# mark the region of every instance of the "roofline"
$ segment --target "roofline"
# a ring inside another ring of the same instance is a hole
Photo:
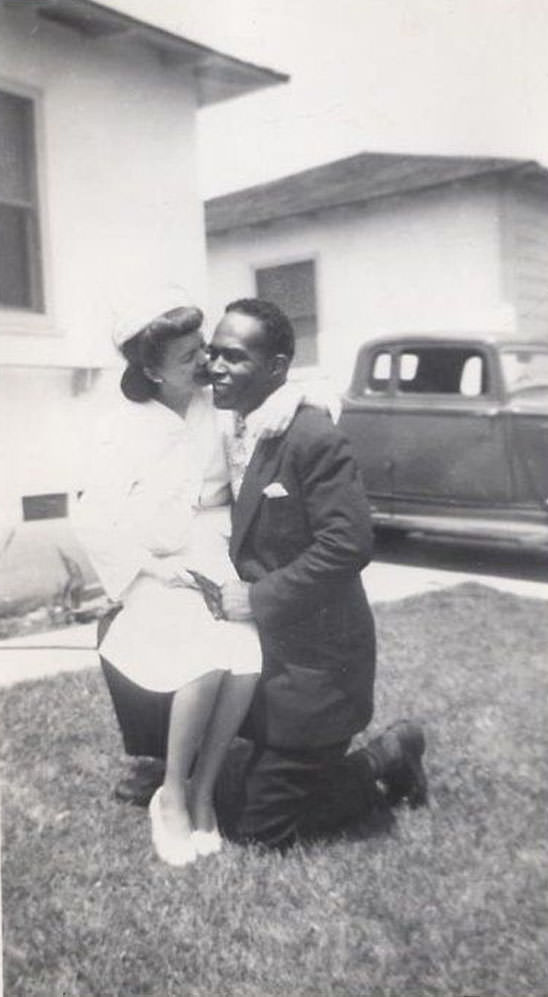
[[[190,56],[190,62],[196,74],[199,91],[200,76],[206,79],[213,76],[212,70],[214,65],[240,75],[241,81],[235,93],[227,86],[227,92],[213,98],[209,97],[199,100],[200,104],[212,103],[269,86],[289,82],[289,75],[239,58],[190,39],[183,35],[141,19],[97,0],[70,0],[70,6],[74,8],[74,20],[72,24],[65,11],[66,23],[74,28],[79,10],[89,8],[106,18],[113,24],[117,24],[132,32],[132,37],[138,40],[148,42],[170,52]],[[29,7],[51,20],[63,23],[63,4],[67,0],[3,0],[5,7],[20,8]]]
[[[250,68],[271,77],[273,82],[288,82],[290,78],[288,74],[282,73],[252,62],[224,53],[219,50],[192,40],[187,37],[160,27],[99,2],[99,0],[81,0],[85,3],[117,17],[138,28],[143,26],[159,38],[172,39],[176,41],[180,40],[200,54],[219,56],[234,64],[246,69]]]
[[[544,173],[548,172],[536,161],[525,159],[492,159],[489,167],[473,169],[473,163],[479,161],[481,157],[423,156],[417,153],[415,158],[470,159],[471,166],[470,173],[423,182],[400,190],[396,187],[392,190],[361,196],[349,195],[348,199],[343,199],[318,205],[287,208],[279,208],[269,216],[245,222],[239,220],[233,223],[225,222],[216,222],[211,216],[223,206],[227,207],[231,199],[236,200],[250,196],[254,192],[262,192],[264,201],[280,185],[288,184],[303,177],[307,174],[337,166],[347,160],[358,159],[364,154],[359,154],[329,162],[272,180],[211,198],[205,202],[206,216],[206,230],[208,235],[215,235],[245,227],[252,227],[308,214],[315,214],[320,211],[350,208],[363,203],[367,203],[405,194],[431,190],[453,184],[468,183],[488,176],[519,173],[532,168]],[[409,154],[388,153],[396,157],[409,158]],[[386,155],[382,153],[371,153],[371,155]]]

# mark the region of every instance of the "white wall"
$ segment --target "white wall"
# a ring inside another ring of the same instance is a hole
[[[20,493],[65,490],[70,482],[79,487],[72,456],[83,400],[73,395],[70,368],[118,364],[111,338],[113,324],[137,296],[171,280],[184,287],[190,300],[204,301],[206,291],[203,210],[197,186],[195,97],[191,76],[163,61],[153,50],[118,38],[93,40],[67,28],[39,21],[29,10],[9,11],[0,5],[0,86],[35,95],[38,103],[38,152],[47,306],[47,313],[34,332],[24,316],[0,311],[0,460],[10,468],[7,503]]]
[[[36,22],[30,13],[0,10],[0,75],[10,86],[34,89],[38,95],[41,138],[39,144],[47,286],[50,309],[49,331],[62,339],[55,342],[42,335],[30,344],[15,335],[2,338],[0,362],[27,361],[31,346],[33,362],[101,362],[111,356],[109,340],[113,314],[124,304],[130,288],[172,279],[180,280],[198,300],[204,293],[204,243],[201,205],[198,198],[195,153],[195,103],[191,79],[178,70],[167,68],[153,52],[126,41],[88,39],[67,28]]]
[[[209,296],[212,319],[220,314],[224,304],[235,297],[255,293],[253,270],[254,266],[274,265],[306,258],[316,258],[320,368],[342,388],[348,384],[357,348],[364,341],[388,332],[490,329],[513,327],[514,311],[504,302],[501,270],[497,195],[494,187],[483,184],[477,187],[448,188],[349,208],[332,210],[213,237],[208,239]]]
[[[21,496],[54,492],[71,492],[81,487],[88,457],[87,445],[92,431],[91,423],[96,419],[108,387],[118,379],[106,373],[92,392],[74,395],[74,374],[70,368],[61,368],[0,366],[0,465],[2,469],[1,498],[0,507],[9,513],[10,520],[17,520],[21,514]]]
[[[544,190],[535,192],[523,186],[509,191],[504,200],[503,230],[504,236],[504,264],[509,292],[516,303],[520,329],[525,333],[546,340],[548,336],[548,199]]]

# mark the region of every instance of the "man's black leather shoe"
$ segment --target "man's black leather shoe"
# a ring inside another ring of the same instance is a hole
[[[119,801],[129,803],[138,806],[147,807],[154,793],[163,783],[165,770],[165,764],[158,759],[139,759],[133,773],[121,779],[114,788],[114,795]]]
[[[386,786],[386,798],[389,805],[394,805],[406,799],[412,808],[426,804],[428,797],[427,778],[421,761],[425,750],[425,740],[423,731],[419,724],[401,720],[389,728],[381,735],[370,742],[365,750],[374,761],[376,778]]]

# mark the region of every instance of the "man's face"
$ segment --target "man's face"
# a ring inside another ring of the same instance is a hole
[[[276,359],[265,350],[265,334],[261,323],[257,318],[236,312],[225,313],[217,327],[209,348],[208,373],[212,383],[215,406],[221,409],[233,409],[245,415],[257,408],[280,383],[276,371]]]

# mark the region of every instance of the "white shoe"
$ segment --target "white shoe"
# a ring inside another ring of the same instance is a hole
[[[206,856],[220,852],[222,847],[222,837],[216,827],[211,831],[196,830],[192,832],[192,841],[197,854],[201,856]]]
[[[195,834],[185,837],[175,835],[167,829],[163,819],[160,804],[160,798],[162,787],[156,790],[149,804],[149,813],[151,824],[152,841],[157,854],[160,859],[170,865],[180,867],[195,861],[198,853],[193,839]]]

